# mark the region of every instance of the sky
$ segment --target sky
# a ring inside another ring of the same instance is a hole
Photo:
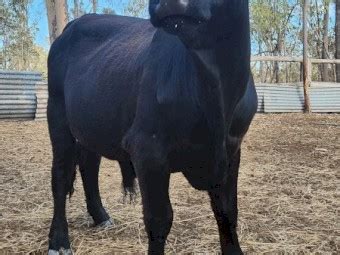
[[[35,40],[38,45],[44,47],[42,48],[49,49],[48,26],[47,17],[45,4],[45,0],[33,0],[31,4],[31,8],[29,10],[29,24],[36,24],[38,29]],[[105,7],[109,7],[113,9],[117,14],[123,14],[124,10],[124,6],[127,4],[128,0],[98,0],[98,11],[100,12]],[[92,6],[85,0],[84,5],[85,9],[89,12]],[[73,8],[72,1],[68,1],[69,9]]]
[[[29,24],[36,24],[38,29],[35,40],[37,45],[41,46],[47,50],[49,49],[48,25],[45,3],[45,0],[32,0],[31,6],[29,14]],[[124,14],[124,8],[130,0],[98,0],[98,12],[101,12],[104,7],[108,7],[113,9],[117,14]],[[335,7],[332,3],[330,12],[331,14],[331,25],[334,25],[334,21]],[[88,0],[83,0],[86,12],[90,12],[91,8],[91,5]],[[68,4],[69,4],[68,8],[73,9],[72,0],[67,0]]]

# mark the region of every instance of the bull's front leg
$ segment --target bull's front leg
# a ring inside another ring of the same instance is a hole
[[[168,192],[169,182],[169,175],[164,168],[159,168],[155,169],[151,168],[142,168],[137,170],[143,205],[144,222],[149,241],[148,254],[164,254],[164,249],[166,240],[172,226],[173,214]]]
[[[209,191],[209,195],[211,200],[211,204],[218,226],[222,253],[226,255],[233,254],[243,254],[239,244],[238,238],[236,230],[237,224],[238,209],[237,208],[237,187],[238,175],[240,159],[240,149],[236,154],[231,157],[229,165],[225,168],[226,176],[221,184],[217,186],[213,189]]]
[[[135,168],[140,188],[142,198],[144,219],[145,226],[149,241],[148,254],[164,254],[165,243],[172,225],[173,213],[169,197],[169,186],[170,172],[167,166],[165,149],[156,134],[139,134],[130,136],[125,141],[125,143],[131,156],[131,159]]]

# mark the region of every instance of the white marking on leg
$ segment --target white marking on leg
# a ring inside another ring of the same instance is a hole
[[[71,249],[67,249],[61,248],[59,251],[53,250],[52,249],[48,250],[48,255],[73,255],[73,253]]]
[[[106,229],[107,228],[113,227],[114,225],[114,223],[112,219],[110,217],[109,219],[105,221],[98,225],[98,227]]]

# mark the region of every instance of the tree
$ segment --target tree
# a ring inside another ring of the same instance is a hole
[[[332,31],[330,29],[330,6],[331,0],[314,0],[311,5],[310,24],[309,38],[310,50],[309,52],[313,58],[327,59],[332,58],[334,55],[330,52],[330,48],[333,47],[334,40]],[[332,71],[330,73],[331,66],[328,64],[319,64],[314,70],[313,79],[317,80],[326,81],[330,81],[333,77]]]
[[[97,0],[92,0],[92,7],[93,13],[96,13],[97,11]]]
[[[106,7],[102,9],[102,13],[105,14],[113,14],[111,15],[116,14],[114,10],[112,8]]]
[[[50,42],[52,43],[62,32],[68,21],[67,8],[67,4],[66,0],[46,0],[47,13],[49,26]]]
[[[73,13],[73,17],[76,18],[80,17],[80,5],[79,0],[74,0],[74,6]]]
[[[35,45],[34,47],[36,52],[37,52],[37,57],[32,61],[31,62],[30,70],[38,71],[38,72],[42,73],[43,77],[47,78],[47,67],[46,63],[47,61],[48,51],[40,46]]]
[[[282,55],[289,56],[301,56],[303,53],[303,37],[301,13],[302,13],[304,0],[250,0],[251,14],[251,27],[253,54],[262,55],[271,55],[278,56]],[[309,44],[309,56],[315,58],[333,58],[335,55],[335,38],[332,27],[334,24],[330,6],[333,0],[310,0],[310,12],[308,40]],[[300,68],[300,64],[260,62],[253,65],[254,77],[262,82],[285,82],[298,81],[302,80]],[[334,71],[332,65],[325,65],[313,66],[313,80],[318,80],[329,81],[334,79]]]
[[[336,58],[339,59],[340,59],[340,1],[338,0],[336,0],[336,27],[335,31],[336,39]],[[340,65],[337,65],[336,70],[336,78],[337,82],[340,82]]]
[[[328,59],[329,57],[329,21],[330,15],[329,10],[330,0],[324,0],[324,8],[323,27],[323,37],[322,58],[324,59]],[[329,73],[329,66],[328,64],[324,64],[321,71],[322,81],[328,81],[330,80]]]
[[[276,56],[283,55],[295,55],[298,50],[296,46],[297,38],[299,37],[300,29],[298,25],[294,19],[298,16],[298,9],[299,3],[297,0],[293,1],[281,0],[274,1],[270,0],[250,0],[252,17],[251,20],[251,32],[253,43],[258,50],[257,55],[272,55]],[[279,63],[260,63],[260,78],[262,82],[270,81],[268,82],[281,82],[284,77],[288,77],[288,70],[281,70]],[[298,73],[299,69],[295,71]]]
[[[146,17],[147,15],[146,11],[147,11],[148,0],[129,0],[127,7],[123,10],[126,15],[138,17]]]
[[[39,53],[36,50],[34,43],[34,38],[36,31],[36,25],[29,25],[28,18],[28,10],[31,1],[27,0],[10,0],[6,1],[0,0],[0,65],[0,69],[27,70],[32,70],[32,63],[39,57]]]

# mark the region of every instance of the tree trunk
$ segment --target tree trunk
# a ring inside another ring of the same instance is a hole
[[[52,43],[62,32],[67,23],[68,19],[67,14],[67,9],[66,0],[46,0],[47,13],[49,26],[50,43]]]
[[[330,18],[329,9],[329,4],[330,4],[328,0],[325,0],[324,3],[325,13],[324,11],[323,28],[323,40],[322,55],[322,59],[328,59],[329,57],[329,37],[328,33],[329,27],[329,16]],[[323,66],[322,64],[322,71],[321,73],[322,77],[322,81],[328,82],[330,80],[329,77],[329,66],[328,64],[324,64]]]
[[[264,65],[263,61],[260,61],[259,72],[260,77],[260,81],[261,83],[264,82],[263,67],[263,63]],[[262,43],[260,40],[259,45],[259,54],[263,53],[262,52]]]
[[[79,0],[74,0],[74,8],[73,12],[74,18],[76,18],[80,17],[80,5]]]
[[[335,35],[336,33],[336,58],[339,59],[340,59],[340,0],[336,0],[336,30]],[[337,82],[340,82],[340,67],[339,63],[336,67],[336,72]]]
[[[278,40],[275,51],[274,50],[274,55],[276,56],[280,56],[282,54],[283,44],[282,35],[281,31],[279,31],[278,36]],[[281,82],[280,77],[280,66],[278,61],[277,60],[274,64],[274,76],[276,84]]]
[[[98,12],[97,11],[97,0],[92,0],[93,12],[94,13]]]
[[[312,32],[315,33],[315,38],[319,38],[316,41],[315,56],[320,59],[322,58],[323,50],[323,23],[322,12],[325,10],[321,10],[322,6],[324,6],[322,3],[320,7],[319,5],[319,1],[321,0],[314,0],[315,10],[315,19],[316,19],[315,23],[315,27],[311,28],[315,31]],[[322,81],[323,79],[323,73],[324,69],[322,64],[321,64],[317,66],[318,70],[317,75],[317,81]],[[326,0],[322,0],[324,4],[325,1]]]

